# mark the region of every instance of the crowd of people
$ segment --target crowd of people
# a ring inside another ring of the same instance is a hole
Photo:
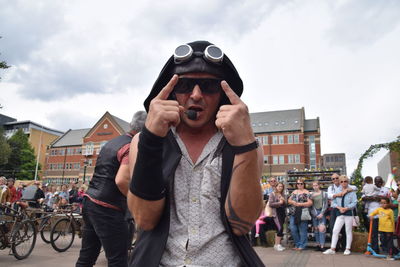
[[[86,189],[83,185],[78,188],[78,183],[72,182],[69,184],[58,185],[46,184],[42,184],[38,181],[34,181],[32,185],[27,186],[24,182],[20,182],[16,188],[14,178],[7,178],[3,176],[0,179],[0,203],[5,204],[12,204],[18,202],[26,202],[31,208],[43,208],[47,211],[51,211],[64,208],[70,204],[75,212],[80,212],[82,206],[82,202]]]
[[[322,190],[320,182],[316,180],[312,182],[312,191],[308,190],[304,179],[297,179],[296,188],[286,197],[284,185],[272,176],[263,187],[265,207],[252,232],[252,240],[254,245],[258,244],[257,237],[262,245],[266,243],[264,232],[271,229],[276,230],[274,250],[281,251],[285,249],[281,243],[283,235],[282,230],[286,221],[294,244],[293,250],[302,251],[307,247],[309,227],[311,225],[316,245],[315,249],[326,255],[334,254],[340,249],[344,251],[343,255],[351,255],[351,250],[353,227],[360,227],[357,208],[362,208],[361,212],[365,229],[372,232],[371,247],[377,253],[386,253],[388,259],[392,260],[394,255],[399,254],[400,224],[398,215],[400,196],[400,180],[397,181],[397,190],[391,189],[383,186],[384,182],[380,175],[373,179],[369,176],[365,177],[361,193],[361,199],[357,198],[357,187],[349,184],[349,178],[344,175],[340,176],[336,173],[331,176],[332,183],[326,191]],[[330,234],[331,242],[328,249],[325,249],[326,233]],[[395,239],[397,239],[397,245],[395,245]]]

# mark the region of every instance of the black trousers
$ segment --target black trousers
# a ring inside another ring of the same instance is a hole
[[[94,203],[87,198],[84,198],[83,203],[83,219],[85,224],[83,230],[82,245],[76,267],[86,267],[95,265],[97,259],[100,252],[101,246],[103,246],[108,263],[108,266],[123,267],[127,267],[128,256],[128,225],[125,217],[125,213],[98,205]]]
[[[397,249],[395,252],[394,250],[393,237],[393,233],[391,232],[380,232],[381,240],[382,240],[382,244],[385,244],[385,246],[389,255],[392,256],[395,254],[397,254]]]
[[[340,247],[343,251],[346,247],[346,236],[345,227],[342,227],[341,232],[340,230],[341,237],[340,237],[336,246],[336,251],[338,251]],[[331,238],[332,239],[332,234],[334,226],[336,219],[337,215],[336,217],[337,210],[336,208],[332,208],[330,212],[329,230]],[[332,240],[330,241],[332,242]]]

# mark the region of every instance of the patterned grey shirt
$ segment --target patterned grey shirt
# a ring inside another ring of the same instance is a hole
[[[170,204],[171,202],[170,216],[171,214],[169,235],[164,253],[161,260],[160,266],[240,266],[240,259],[222,223],[220,211],[220,201],[221,197],[220,188],[222,164],[222,155],[214,156],[216,150],[223,136],[221,132],[218,132],[212,137],[204,148],[196,163],[193,163],[183,142],[173,129],[175,136],[183,155],[175,173],[174,181],[171,185]]]

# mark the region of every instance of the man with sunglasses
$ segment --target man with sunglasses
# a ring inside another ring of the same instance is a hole
[[[217,46],[205,41],[199,41],[179,46],[163,68],[144,104],[148,114],[145,127],[138,137],[133,139],[131,144],[130,163],[132,179],[128,196],[128,205],[139,228],[138,237],[129,266],[264,266],[251,246],[246,236],[257,219],[262,208],[262,194],[259,180],[261,176],[262,160],[262,153],[255,139],[250,123],[250,119],[247,107],[240,98],[243,88],[243,83],[231,61]]]
[[[332,202],[335,198],[344,196],[346,193],[357,190],[357,186],[349,185],[346,190],[343,190],[339,178],[339,174],[335,173],[331,175],[332,185],[329,186],[327,191],[328,195],[328,199]],[[336,220],[337,208],[335,207],[331,207],[330,214],[329,225],[329,229],[330,235],[332,238],[332,233],[334,225]],[[341,247],[344,251],[344,249],[346,245],[346,235],[345,230],[343,227],[341,230],[341,237],[338,242],[337,245]],[[339,248],[335,250],[339,251]]]

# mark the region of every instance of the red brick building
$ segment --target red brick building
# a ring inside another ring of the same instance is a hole
[[[264,154],[264,163],[263,176],[272,176],[281,177],[285,175],[286,171],[296,169],[300,170],[307,169],[316,169],[320,168],[321,151],[320,142],[320,127],[319,118],[313,119],[306,119],[304,108],[301,109],[252,113],[250,114],[253,130],[256,136],[263,148]]]
[[[46,162],[43,179],[44,183],[61,184],[69,183],[71,181],[83,181],[88,182],[92,177],[96,163],[97,156],[104,145],[110,140],[130,130],[129,123],[106,112],[92,128],[74,130],[70,130],[56,140],[48,147],[46,155]]]

